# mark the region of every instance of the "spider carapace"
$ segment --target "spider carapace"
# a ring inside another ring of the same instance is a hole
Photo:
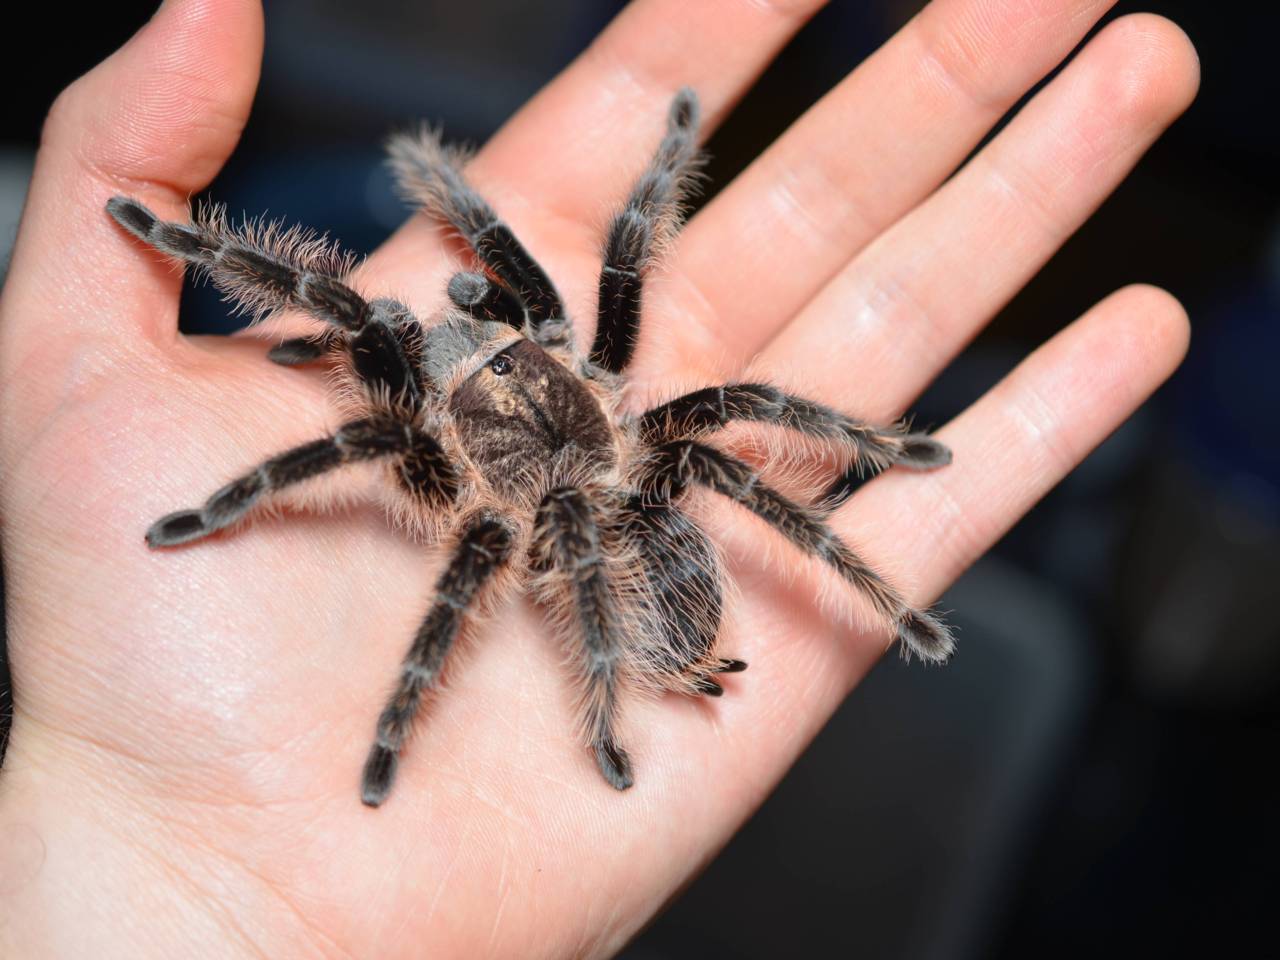
[[[217,208],[201,210],[190,225],[161,221],[136,200],[114,196],[106,208],[121,226],[159,251],[190,263],[242,309],[257,317],[292,308],[323,324],[315,335],[285,340],[268,354],[277,363],[337,362],[357,399],[359,414],[330,435],[273,456],[218,490],[199,507],[168,514],[147,530],[147,544],[158,549],[197,540],[236,523],[282,491],[355,462],[383,463],[392,507],[449,550],[429,609],[408,648],[393,691],[377,721],[361,782],[362,801],[377,807],[388,795],[416,710],[438,681],[447,654],[472,610],[507,590],[522,589],[550,611],[573,655],[581,687],[582,733],[606,781],[620,790],[633,784],[632,762],[618,740],[620,694],[628,687],[718,697],[721,674],[743,670],[744,662],[718,653],[723,574],[712,542],[681,506],[694,487],[728,498],[765,521],[799,550],[826,563],[866,599],[907,653],[941,663],[954,646],[945,624],[909,604],[834,533],[825,520],[861,476],[897,465],[926,470],[950,462],[945,446],[900,424],[875,426],[762,382],[737,382],[698,389],[637,415],[623,412],[622,395],[639,328],[642,286],[658,251],[672,240],[699,169],[697,99],[687,88],[675,94],[658,150],[609,225],[603,249],[595,334],[589,352],[581,356],[559,294],[543,269],[463,175],[464,157],[428,131],[397,137],[390,144],[391,164],[406,196],[458,233],[476,254],[476,270],[456,274],[447,285],[449,306],[430,322],[420,322],[407,306],[389,298],[367,299],[344,282],[353,261],[310,232],[255,221],[232,227]],[[735,420],[798,433],[839,460],[837,476],[811,506],[769,487],[756,468],[711,444],[710,437]]]

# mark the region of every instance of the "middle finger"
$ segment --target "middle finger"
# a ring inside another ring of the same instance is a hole
[[[818,103],[688,225],[658,296],[675,299],[652,315],[681,318],[675,335],[732,352],[723,359],[729,365],[749,357],[854,255],[937,186],[1020,96],[1065,57],[1112,2],[1107,0],[935,0]]]
[[[1197,57],[1178,26],[1155,15],[1133,15],[1110,24],[981,153],[932,197],[889,230],[834,278],[762,352],[761,364],[780,373],[820,354],[824,363],[806,365],[805,393],[877,420],[894,417],[1032,275],[1112,191],[1161,132],[1190,103],[1198,83]]]

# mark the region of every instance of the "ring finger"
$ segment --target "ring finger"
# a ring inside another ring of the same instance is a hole
[[[658,315],[680,318],[680,327],[732,352],[729,361],[749,358],[854,255],[943,181],[1018,98],[1062,60],[1111,4],[1110,0],[934,0],[800,119],[693,220],[682,237],[670,272],[674,303]],[[732,238],[732,257],[725,257],[726,237]]]
[[[971,162],[931,198],[891,228],[839,273],[765,349],[760,364],[784,380],[786,370],[820,354],[823,364],[806,363],[805,392],[870,418],[895,417],[1008,299],[1016,293],[1125,176],[1147,148],[1194,97],[1198,76],[1196,56],[1184,34],[1167,19],[1139,14],[1112,23]]]

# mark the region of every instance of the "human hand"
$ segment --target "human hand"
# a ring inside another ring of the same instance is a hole
[[[198,500],[235,471],[332,428],[336,417],[321,377],[270,365],[256,340],[178,337],[176,271],[126,237],[101,209],[113,193],[136,195],[166,219],[187,220],[186,197],[210,180],[234,145],[255,88],[261,25],[256,1],[171,0],[127,46],[68,90],[52,111],[0,309],[0,465],[16,714],[0,799],[0,934],[5,956],[594,955],[615,951],[727,840],[884,649],[883,635],[857,632],[815,605],[821,572],[784,580],[758,560],[747,521],[722,530],[740,590],[719,646],[752,667],[711,707],[673,697],[629,705],[623,722],[639,780],[625,795],[607,788],[574,740],[573,700],[549,626],[523,602],[505,605],[452,661],[448,687],[428,706],[389,803],[375,812],[359,804],[358,773],[387,684],[432,590],[433,565],[371,509],[267,519],[186,550],[148,553],[140,535],[159,514]],[[1093,0],[938,0],[814,108],[689,225],[647,297],[634,381],[653,397],[739,375],[747,362],[797,391],[868,419],[893,419],[1094,208],[1194,94],[1197,62],[1183,34],[1159,17],[1129,17],[1106,28],[970,165],[939,187],[1002,113],[1075,45],[1109,4]],[[672,91],[689,84],[702,96],[708,132],[818,2],[719,4],[640,0],[481,151],[468,174],[554,276],[581,328],[591,325],[601,212],[617,202],[650,153]],[[938,435],[955,451],[954,464],[933,474],[889,473],[866,486],[832,523],[926,604],[1138,405],[1174,369],[1186,346],[1186,317],[1168,295],[1141,286],[1118,292],[1066,329]],[[360,270],[354,285],[372,294],[392,290],[428,316],[456,262],[436,227],[415,217]]]

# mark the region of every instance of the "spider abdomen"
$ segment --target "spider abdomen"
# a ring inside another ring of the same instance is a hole
[[[634,496],[623,515],[627,535],[642,558],[648,586],[646,598],[658,632],[657,640],[644,665],[651,672],[676,679],[708,659],[713,651],[722,613],[722,574],[713,546],[704,532],[680,510],[664,504],[646,504],[642,496]]]

